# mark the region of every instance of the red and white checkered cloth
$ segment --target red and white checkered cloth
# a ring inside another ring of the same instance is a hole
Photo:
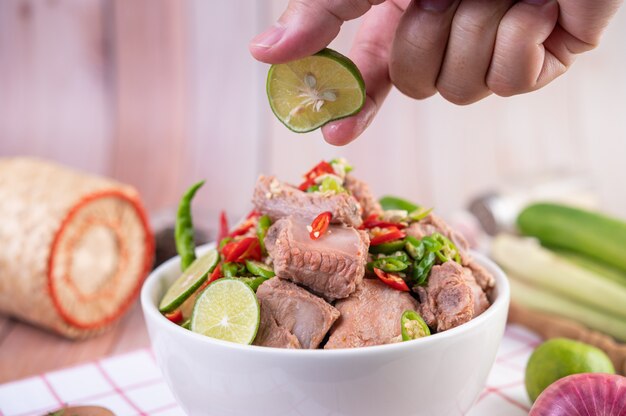
[[[38,416],[59,408],[65,405],[99,405],[108,408],[118,416],[133,415],[185,416],[164,381],[150,349],[145,349],[21,380],[0,385],[0,416]],[[527,415],[530,405],[524,387],[524,369],[531,352],[541,342],[538,336],[518,326],[510,325],[506,330],[493,368],[487,382],[487,386],[468,416],[484,416],[497,415],[517,416]]]

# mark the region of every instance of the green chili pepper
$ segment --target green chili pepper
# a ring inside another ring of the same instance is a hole
[[[391,257],[387,257],[385,258],[380,258],[372,262],[371,269],[375,268],[383,270],[385,272],[399,272],[404,270],[408,268],[410,265],[398,259]]]
[[[191,209],[191,202],[198,189],[203,185],[205,181],[200,181],[189,188],[181,198],[178,208],[175,227],[175,240],[177,252],[181,258],[181,268],[183,271],[196,259],[193,227]]]
[[[269,279],[270,278],[266,277],[259,276],[257,277],[241,277],[238,279],[246,283],[255,293],[261,284]]]
[[[405,245],[404,239],[398,240],[380,244],[375,246],[369,246],[369,252],[372,253],[377,254],[381,253],[386,254],[391,254],[398,251],[403,249]]]
[[[319,191],[319,185],[313,185],[308,188],[307,188],[306,192],[309,193],[315,192]]]
[[[408,216],[411,221],[415,221],[416,222],[421,220],[430,214],[433,210],[433,208],[427,209],[423,207],[418,207],[417,209],[411,212],[410,212]]]
[[[420,315],[416,312],[412,310],[405,310],[401,317],[401,333],[403,341],[407,341],[417,339],[423,337],[429,336],[431,334],[430,330],[428,326]]]
[[[255,276],[270,278],[276,276],[272,268],[264,263],[252,260],[246,260],[246,267],[249,272]]]
[[[246,271],[245,265],[237,263],[231,262],[227,262],[222,264],[222,272],[225,277],[230,278],[240,276]]]
[[[441,244],[441,249],[435,252],[437,256],[442,263],[453,260],[458,262],[460,264],[461,262],[460,255],[458,250],[456,246],[453,242],[443,235],[439,233],[434,233],[430,236]]]
[[[412,279],[414,283],[414,287],[419,286],[425,285],[427,282],[429,274],[434,264],[436,259],[436,255],[432,252],[428,252],[420,261],[415,261],[413,269]]]
[[[271,220],[267,215],[263,215],[258,219],[257,230],[256,234],[259,240],[260,246],[263,254],[267,253],[264,241],[265,235],[266,237],[267,232],[271,225]]]
[[[422,238],[422,242],[424,243],[426,250],[427,250],[434,253],[442,249],[443,245],[441,242],[436,239],[435,234],[433,234],[433,235]]]
[[[408,201],[401,198],[390,196],[383,196],[379,201],[381,205],[384,210],[404,210],[408,212],[412,212],[421,207],[413,203]]]
[[[420,260],[424,256],[425,252],[425,246],[423,242],[412,236],[407,236],[405,240],[406,240],[405,247],[406,252],[415,260]]]
[[[186,329],[190,329],[191,321],[190,317],[181,324],[182,327]]]
[[[393,253],[390,255],[383,255],[383,258],[388,258],[395,259],[408,264],[411,263],[409,256],[407,255],[405,251],[400,251]]]

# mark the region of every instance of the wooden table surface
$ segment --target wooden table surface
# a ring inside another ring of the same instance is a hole
[[[122,353],[149,346],[150,344],[141,309],[138,300],[125,317],[111,330],[94,338],[78,341],[72,341],[33,326],[11,318],[0,316],[0,383],[11,381],[108,356]]]

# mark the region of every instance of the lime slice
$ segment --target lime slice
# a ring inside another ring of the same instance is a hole
[[[301,133],[311,131],[331,121],[350,116],[358,112],[365,103],[365,86],[364,81],[357,67],[350,59],[335,51],[327,48],[314,55],[283,64],[272,65],[268,73],[267,84],[267,93],[272,110],[279,120],[294,132]]]
[[[171,312],[179,306],[201,286],[207,278],[208,273],[211,273],[216,266],[219,260],[219,253],[215,250],[210,250],[209,252],[195,260],[169,288],[161,301],[159,308],[161,312],[166,313]]]
[[[214,338],[242,344],[251,344],[255,337],[259,326],[260,314],[259,304],[253,290],[245,283],[236,279],[222,278],[211,283],[197,298],[192,315],[190,330]]]

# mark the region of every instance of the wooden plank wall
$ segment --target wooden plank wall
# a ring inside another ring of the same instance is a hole
[[[114,0],[112,4],[113,12],[110,24],[112,28],[115,60],[114,75],[114,134],[111,138],[113,145],[110,172],[114,177],[139,187],[146,203],[153,211],[167,207],[179,193],[183,180],[190,171],[183,165],[183,149],[186,143],[187,131],[185,123],[185,114],[188,109],[188,101],[186,93],[186,71],[187,65],[185,49],[187,38],[184,2],[174,2],[167,0]]]
[[[0,155],[25,154],[48,158],[82,169],[101,174],[110,173],[112,137],[112,61],[110,31],[107,22],[107,5],[101,0],[42,1],[26,0],[2,0],[0,4]]]
[[[251,57],[247,48],[248,42],[267,18],[264,2],[248,0],[238,0],[230,2],[214,2],[197,0],[188,3],[187,11],[189,40],[187,47],[189,110],[187,116],[188,135],[185,150],[185,167],[191,170],[185,178],[186,185],[200,178],[208,179],[203,190],[198,195],[196,216],[214,229],[219,210],[226,209],[233,220],[250,210],[251,191],[258,173],[269,169],[266,128],[267,114],[258,108],[267,108],[265,93],[265,68]]]

